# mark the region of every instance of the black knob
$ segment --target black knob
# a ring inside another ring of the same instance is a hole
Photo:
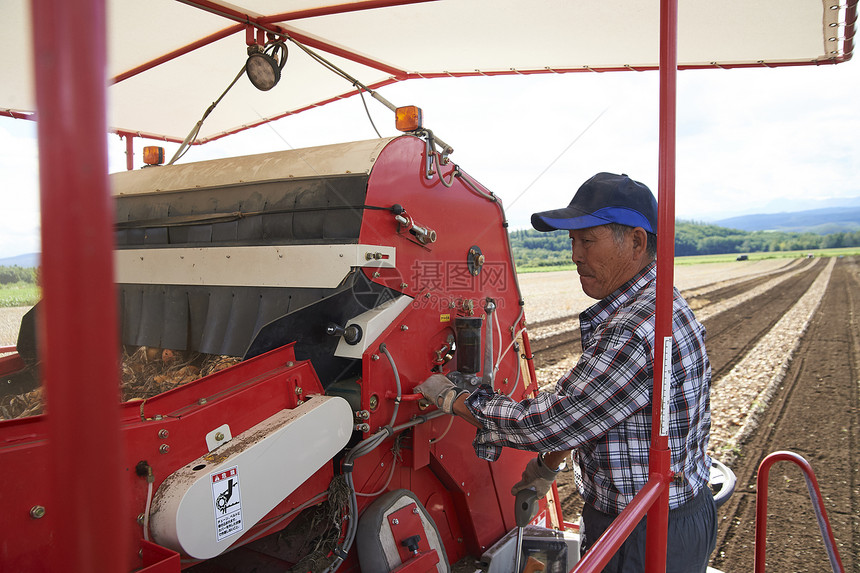
[[[414,535],[409,537],[402,540],[401,545],[405,546],[413,553],[418,553],[419,549],[418,545],[421,538],[420,535]]]

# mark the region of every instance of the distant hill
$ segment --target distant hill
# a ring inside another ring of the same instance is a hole
[[[30,253],[3,258],[0,258],[0,266],[19,266],[25,268],[34,268],[39,266],[40,262],[40,253]]]
[[[755,214],[733,217],[714,221],[714,225],[746,231],[777,231],[803,233],[809,232],[823,235],[840,232],[855,232],[860,230],[860,206],[849,206],[847,207],[832,207],[801,211],[765,214]]]

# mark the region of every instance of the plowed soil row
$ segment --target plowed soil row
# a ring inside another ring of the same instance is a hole
[[[820,483],[845,570],[860,573],[860,458],[860,410],[858,400],[860,353],[860,262],[856,257],[838,260],[824,297],[792,361],[789,372],[757,428],[741,446],[731,466],[739,478],[736,493],[720,510],[720,533],[712,564],[727,573],[753,571],[755,480],[758,465],[767,453],[777,450],[793,450],[811,462]],[[830,571],[827,555],[817,531],[816,521],[801,472],[783,462],[771,471],[768,537],[768,571]],[[808,269],[764,293],[704,321],[708,334],[707,342],[715,383],[757,343],[806,291],[825,266],[825,261],[810,261]],[[582,504],[575,490],[571,472],[564,473],[558,482],[566,519],[576,519]],[[715,304],[761,284],[772,276],[745,281],[707,293],[708,304]],[[536,354],[536,362],[553,357],[546,352]]]
[[[713,565],[728,573],[753,571],[757,467],[767,454],[780,450],[794,451],[809,461],[817,477],[845,571],[860,573],[860,404],[858,392],[860,377],[860,263],[855,258],[838,260],[821,304],[800,345],[789,371],[756,431],[744,444],[733,468],[738,478],[736,492],[720,510],[721,524]],[[780,462],[770,471],[768,500],[767,571],[813,572],[831,570],[802,472],[793,463]]]
[[[808,269],[777,289],[773,289],[739,306],[704,321],[707,332],[707,345],[713,371],[712,376],[716,379],[731,368],[750,347],[754,345],[810,286],[824,265],[824,259],[807,265]],[[569,356],[572,348],[578,352],[580,337],[578,329],[574,329],[530,343],[535,357],[535,367],[540,368]],[[773,272],[765,276],[739,281],[735,284],[688,299],[693,308],[702,309],[745,292],[795,269]],[[530,329],[547,324],[540,323],[536,325],[530,325]]]

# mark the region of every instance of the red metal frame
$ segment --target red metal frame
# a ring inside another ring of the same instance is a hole
[[[764,573],[766,558],[766,539],[768,484],[769,471],[772,465],[780,461],[788,461],[797,465],[804,473],[813,506],[815,510],[821,534],[828,552],[833,572],[844,572],[844,567],[841,561],[836,542],[827,515],[823,499],[814,473],[810,464],[802,457],[795,453],[786,451],[778,451],[767,456],[760,464],[756,482],[757,493],[756,506],[755,546],[754,569],[755,573]]]
[[[43,363],[44,390],[48,409],[49,473],[53,478],[52,512],[60,523],[74,524],[53,540],[49,570],[118,571],[126,568],[129,523],[124,520],[125,492],[123,444],[120,438],[117,346],[104,341],[117,340],[117,321],[112,258],[113,219],[107,175],[105,66],[106,62],[106,21],[104,0],[73,3],[45,0],[32,0],[33,28],[42,31],[33,38],[37,106],[39,111],[38,134],[41,191],[43,310],[40,333],[46,351]],[[77,151],[82,148],[89,150],[82,157]]]

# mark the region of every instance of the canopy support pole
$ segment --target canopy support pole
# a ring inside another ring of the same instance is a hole
[[[671,453],[668,446],[668,423],[670,395],[666,395],[670,389],[670,375],[672,340],[673,276],[674,266],[674,215],[676,136],[677,19],[677,0],[661,0],[660,20],[659,111],[658,230],[657,252],[657,291],[654,354],[654,369],[652,411],[652,438],[649,461],[650,479],[663,479],[667,482],[659,498],[647,514],[646,573],[665,572],[666,566],[669,490],[668,482],[671,478]],[[668,364],[664,364],[664,352]]]
[[[113,279],[112,242],[112,209],[108,180],[106,125],[106,27],[105,0],[32,0],[34,66],[38,120],[43,296],[38,328],[44,354],[42,368],[50,462],[51,488],[44,512],[55,534],[48,550],[46,571],[127,571],[132,564],[127,561],[133,533],[126,516],[129,499],[124,490],[128,481],[120,427],[117,308]]]
[[[130,134],[125,134],[120,137],[124,137],[126,141],[126,169],[131,172],[134,168],[134,151],[133,140],[134,136]]]

